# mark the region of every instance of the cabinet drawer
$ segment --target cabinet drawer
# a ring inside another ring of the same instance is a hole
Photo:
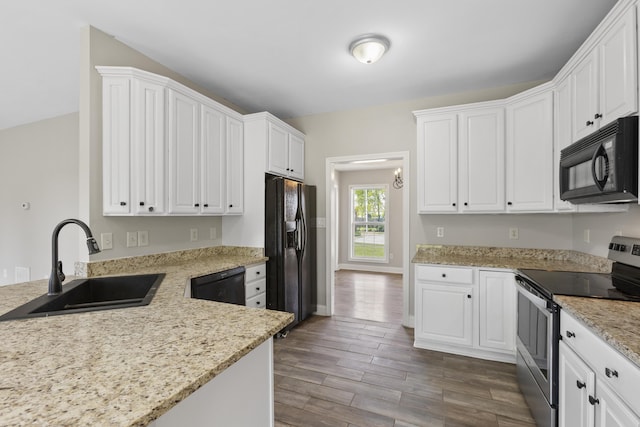
[[[422,265],[416,265],[416,279],[420,281],[453,283],[468,284],[473,284],[473,268],[428,266]]]
[[[561,333],[563,341],[575,350],[578,355],[595,371],[598,381],[603,381],[613,390],[632,408],[640,408],[640,395],[637,391],[637,387],[640,382],[640,368],[600,338],[585,325],[565,312],[561,310]]]
[[[245,284],[245,298],[248,299],[254,296],[266,291],[266,278],[261,279],[252,281]]]
[[[266,308],[266,292],[262,293],[246,299],[246,306],[248,307],[261,308]]]
[[[266,278],[266,264],[258,264],[260,265],[255,265],[251,267],[246,268],[245,275],[245,282],[247,283],[264,278]]]

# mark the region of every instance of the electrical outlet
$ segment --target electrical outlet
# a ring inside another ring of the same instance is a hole
[[[437,237],[441,238],[444,237],[444,227],[437,227],[436,231],[437,235]]]
[[[393,253],[389,253],[389,259],[392,260],[394,259],[394,255]]]
[[[112,233],[101,233],[100,238],[101,236],[101,240],[100,249],[103,250],[108,250],[113,249],[113,238]]]
[[[519,229],[516,227],[513,227],[509,228],[509,239],[519,239]]]
[[[621,236],[622,236],[622,231],[620,230],[616,230],[614,234],[614,235]]]
[[[590,229],[585,229],[583,233],[583,239],[585,243],[590,243]]]
[[[214,227],[210,227],[209,232],[210,230],[210,239],[213,240],[217,238],[217,229]]]
[[[197,241],[198,239],[198,230],[196,229],[190,229],[190,240],[193,241]]]
[[[148,241],[148,231],[139,231],[137,232],[138,242],[138,246],[148,246],[149,242]]]
[[[127,232],[127,239],[126,244],[127,242],[127,247],[134,247],[138,246],[138,237],[137,232]]]

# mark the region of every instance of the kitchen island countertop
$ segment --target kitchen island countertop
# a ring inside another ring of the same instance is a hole
[[[191,278],[231,268],[265,262],[266,258],[249,253],[223,251],[189,259],[156,259],[151,262],[102,263],[93,269],[103,274],[133,274],[162,273],[166,275],[153,300],[148,306],[0,322],[0,425],[99,425],[142,426],[150,423],[290,323],[294,315],[287,313],[194,299],[184,297],[185,286]],[[39,280],[0,288],[0,315],[46,292],[47,280]]]

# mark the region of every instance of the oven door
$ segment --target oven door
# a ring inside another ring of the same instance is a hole
[[[559,323],[558,306],[531,286],[522,277],[517,277],[517,349],[521,356],[524,363],[551,407],[556,407],[557,401],[557,372],[555,372],[557,365],[557,355]]]

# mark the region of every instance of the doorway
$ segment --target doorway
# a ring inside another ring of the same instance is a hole
[[[364,155],[326,158],[326,269],[325,273],[326,295],[325,315],[331,316],[335,313],[336,279],[336,272],[343,267],[338,260],[346,258],[339,254],[351,249],[345,249],[344,241],[345,237],[339,233],[341,225],[339,210],[341,208],[339,175],[343,171],[366,170],[400,169],[402,184],[393,187],[393,191],[401,191],[402,199],[400,212],[401,220],[401,232],[395,232],[402,237],[398,250],[402,257],[402,261],[398,267],[388,267],[381,263],[377,264],[373,263],[366,266],[351,264],[344,269],[353,271],[350,279],[345,275],[338,274],[340,280],[351,280],[355,274],[365,275],[367,271],[382,273],[382,277],[375,278],[370,276],[372,283],[380,283],[380,279],[385,279],[384,274],[393,273],[386,279],[396,279],[389,282],[401,283],[401,289],[394,292],[401,297],[394,303],[401,306],[401,323],[406,326],[412,326],[409,315],[409,269],[410,263],[409,256],[409,190],[410,186],[409,157],[409,152],[394,152]]]

